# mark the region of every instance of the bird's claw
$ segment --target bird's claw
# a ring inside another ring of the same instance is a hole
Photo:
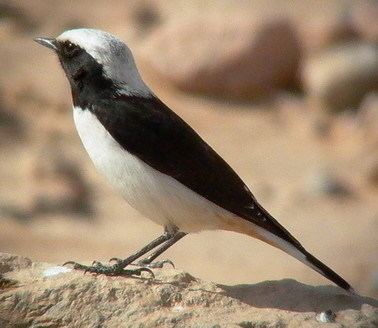
[[[148,272],[152,278],[156,278],[154,274],[150,269],[145,267],[134,269],[124,269],[117,263],[113,265],[108,266],[104,265],[100,262],[96,261],[93,261],[91,266],[84,265],[73,261],[68,261],[63,264],[63,266],[68,265],[72,265],[74,270],[79,270],[84,271],[84,274],[88,272],[96,274],[103,274],[109,276],[141,276],[142,272]]]
[[[86,266],[73,261],[68,261],[62,264],[64,265],[61,266],[72,265],[74,270],[84,270]]]

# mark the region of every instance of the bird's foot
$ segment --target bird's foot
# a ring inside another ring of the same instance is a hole
[[[173,262],[171,260],[167,259],[159,261],[152,262],[147,258],[146,258],[134,263],[133,263],[130,265],[137,266],[138,266],[142,268],[163,268],[165,264],[168,264],[175,268],[175,266]],[[112,261],[116,261],[116,264],[121,262],[122,260],[118,258],[113,258],[109,260]]]
[[[147,272],[154,278],[154,274],[149,268],[143,267],[135,269],[126,269],[121,265],[121,261],[117,261],[114,265],[105,265],[98,261],[94,261],[90,266],[77,263],[78,262],[68,261],[62,265],[73,265],[73,269],[91,273],[98,274],[103,274],[109,276],[141,276],[142,272]]]

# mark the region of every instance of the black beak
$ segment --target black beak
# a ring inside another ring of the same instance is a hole
[[[59,50],[58,49],[58,44],[57,40],[53,38],[43,37],[36,37],[38,38],[34,38],[34,41],[46,47],[54,50],[55,51]]]

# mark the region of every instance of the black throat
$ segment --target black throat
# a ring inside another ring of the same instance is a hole
[[[108,99],[109,100],[113,98],[116,93],[117,89],[116,85],[108,78],[104,76],[102,67],[99,63],[95,63],[88,69],[81,69],[75,77],[73,77],[75,83],[71,83],[71,89],[73,102],[73,106],[82,108],[83,110],[87,109],[91,110],[93,106],[102,100]]]
[[[106,76],[102,65],[97,62],[94,58],[84,51],[81,52],[79,60],[71,59],[73,60],[68,60],[59,56],[60,61],[70,83],[73,102],[73,106],[82,108],[83,110],[92,108],[96,104],[102,100],[111,100],[117,93],[117,86],[111,79]]]

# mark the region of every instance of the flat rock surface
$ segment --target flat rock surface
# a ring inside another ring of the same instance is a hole
[[[309,286],[293,280],[267,281],[252,285],[226,286],[200,280],[183,271],[171,268],[155,269],[156,279],[151,280],[147,277],[135,278],[95,276],[52,264],[42,263],[33,263],[30,259],[7,254],[0,254],[0,327],[262,327],[376,327],[378,320],[378,301],[370,298],[348,296],[336,286]],[[328,315],[331,322],[327,324],[327,315],[321,312],[331,310],[335,315]]]

